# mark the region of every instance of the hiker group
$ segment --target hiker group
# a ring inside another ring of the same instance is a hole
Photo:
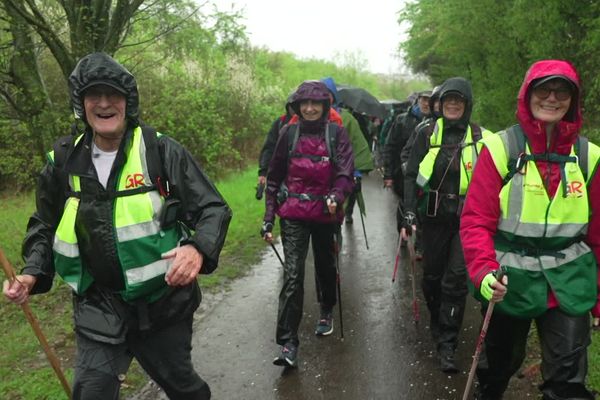
[[[470,81],[454,76],[432,90],[417,93],[405,113],[393,113],[388,120],[378,121],[379,132],[363,138],[377,141],[382,156],[383,183],[400,198],[396,217],[401,246],[414,243],[416,260],[422,261],[422,290],[429,312],[429,330],[437,349],[440,371],[456,374],[460,370],[455,358],[470,285],[481,304],[487,330],[477,368],[476,399],[501,399],[511,378],[523,364],[530,324],[535,321],[542,355],[540,389],[544,399],[594,399],[585,384],[592,323],[589,316],[600,317],[597,258],[600,254],[600,225],[597,211],[600,206],[600,181],[595,172],[600,156],[600,148],[579,135],[582,123],[580,79],[574,67],[564,60],[545,60],[534,63],[526,73],[517,99],[517,124],[495,133],[470,120],[474,102]],[[260,182],[266,183],[266,210],[261,235],[271,243],[275,215],[279,215],[284,256],[283,284],[279,298],[276,341],[282,347],[273,364],[296,367],[299,347],[298,328],[302,314],[304,266],[310,239],[314,253],[317,293],[321,311],[314,334],[327,336],[333,332],[333,307],[336,302],[336,260],[342,219],[353,224],[352,208],[342,207],[348,197],[360,191],[360,177],[377,167],[356,162],[365,145],[358,143],[349,132],[354,123],[346,109],[339,118],[335,83],[330,77],[319,81],[304,81],[286,103],[296,116],[284,115],[278,121],[289,119],[278,131],[271,160],[261,158]],[[486,313],[486,307],[498,304],[494,313]]]
[[[477,369],[476,399],[501,399],[511,379],[523,362],[530,324],[535,320],[541,349],[542,394],[544,399],[594,399],[585,384],[591,331],[590,315],[600,317],[597,260],[600,255],[600,179],[596,174],[600,148],[579,135],[582,124],[581,88],[576,69],[567,61],[545,60],[534,63],[525,75],[517,100],[517,124],[495,134],[470,120],[475,100],[469,80],[453,76],[432,90],[418,93],[405,111],[381,115],[376,103],[367,113],[352,107],[346,97],[349,88],[338,86],[332,78],[303,81],[286,100],[285,113],[273,122],[260,155],[257,198],[265,197],[265,211],[260,234],[272,246],[277,215],[283,248],[283,277],[279,298],[275,340],[280,347],[273,364],[285,367],[297,367],[300,344],[298,330],[303,315],[305,267],[309,246],[313,252],[319,314],[314,333],[325,337],[333,334],[335,306],[341,310],[339,259],[342,224],[354,224],[355,204],[362,222],[365,208],[361,184],[363,176],[381,167],[384,187],[391,188],[399,198],[396,223],[400,246],[415,246],[414,258],[422,268],[421,288],[429,311],[429,330],[436,345],[441,372],[456,373],[460,368],[455,359],[469,286],[480,303],[489,323]],[[215,270],[233,212],[184,146],[140,121],[137,83],[129,71],[105,53],[93,53],[81,58],[69,78],[70,100],[83,128],[56,141],[38,181],[36,205],[23,245],[24,268],[16,278],[4,282],[3,293],[12,302],[23,305],[31,295],[49,291],[56,272],[72,288],[77,355],[72,396],[77,399],[118,399],[122,378],[134,357],[171,399],[210,399],[210,387],[196,374],[191,361],[192,320],[201,298],[196,276]]]

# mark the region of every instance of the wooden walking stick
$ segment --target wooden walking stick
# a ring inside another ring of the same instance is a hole
[[[33,314],[29,306],[28,301],[20,305],[25,315],[40,343],[50,363],[62,385],[67,395],[68,399],[72,399],[70,387],[61,369],[59,360],[52,349],[49,345],[41,329],[37,320]],[[17,279],[14,269],[6,257],[2,249],[0,247],[0,261],[8,279],[11,284]]]

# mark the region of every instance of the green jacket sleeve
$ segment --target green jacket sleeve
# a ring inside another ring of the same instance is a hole
[[[349,111],[342,109],[341,114],[343,124],[346,129],[352,145],[354,158],[355,169],[363,172],[367,172],[374,169],[373,162],[368,144],[364,136],[363,135],[357,120],[352,115]]]

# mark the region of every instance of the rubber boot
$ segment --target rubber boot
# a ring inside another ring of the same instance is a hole
[[[540,386],[543,396],[543,400],[594,400],[595,396],[585,388],[584,384],[576,383],[570,383],[546,382]]]

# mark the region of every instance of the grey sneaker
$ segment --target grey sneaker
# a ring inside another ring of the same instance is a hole
[[[289,342],[281,347],[280,354],[273,360],[273,364],[279,366],[289,367],[293,368],[297,367],[297,358],[298,346],[293,343]]]
[[[322,311],[321,316],[316,327],[315,334],[318,336],[325,336],[330,335],[333,331],[333,314],[331,311],[327,312]]]

